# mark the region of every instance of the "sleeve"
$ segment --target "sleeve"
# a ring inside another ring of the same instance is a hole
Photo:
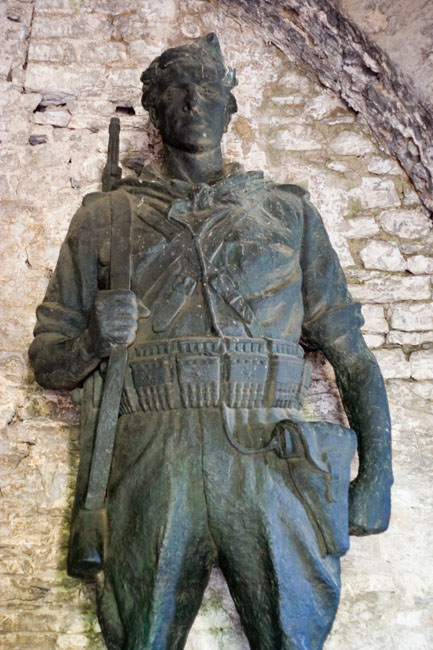
[[[364,321],[362,316],[360,303],[354,302],[348,290],[346,280],[336,254],[329,240],[320,214],[308,200],[304,197],[303,202],[304,209],[303,216],[303,237],[301,253],[301,265],[303,277],[302,288],[304,311],[304,316],[302,332],[302,340],[310,349],[325,349],[332,344],[335,340],[349,331],[361,327]]]
[[[37,308],[37,321],[34,331],[34,339],[29,350],[29,358],[39,384],[49,388],[72,388],[79,384],[86,374],[83,370],[89,367],[90,358],[86,358],[85,351],[78,341],[86,329],[97,288],[98,250],[98,223],[103,205],[98,207],[90,209],[86,207],[80,208],[74,216],[65,240],[62,245],[56,267],[48,286],[44,300]]]

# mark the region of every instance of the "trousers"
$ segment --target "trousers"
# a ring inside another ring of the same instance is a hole
[[[120,417],[108,495],[109,540],[104,557],[104,578],[98,593],[98,616],[108,650],[182,650],[197,612],[213,566],[218,565],[223,572],[252,650],[320,650],[334,621],[340,593],[340,560],[320,548],[315,526],[289,470],[287,461],[272,452],[249,456],[240,453],[228,442],[220,409],[209,408],[128,414]],[[233,430],[239,443],[251,449],[261,448],[269,442],[275,424],[288,416],[287,410],[275,408],[233,410]]]

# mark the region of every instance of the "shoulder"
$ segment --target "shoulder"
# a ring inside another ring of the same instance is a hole
[[[293,203],[295,205],[300,205],[304,200],[308,201],[310,194],[306,189],[298,185],[292,184],[279,184],[267,181],[265,184],[265,188],[268,196],[273,197],[277,200],[282,200],[289,203]]]
[[[287,217],[292,221],[295,216],[302,221],[305,209],[305,204],[308,200],[310,195],[307,190],[300,186],[292,184],[279,184],[268,182],[264,185],[266,190],[265,197],[266,207],[274,216],[278,216],[282,218]]]
[[[324,228],[323,221],[319,211],[310,200],[310,194],[308,190],[300,186],[292,184],[281,184],[276,186],[281,195],[288,197],[287,201],[296,202],[302,214],[302,219],[307,227],[317,227],[320,229]]]
[[[284,194],[292,196],[300,197],[300,198],[308,200],[310,198],[310,194],[307,189],[306,189],[301,186],[294,184],[279,184],[274,186],[279,189],[278,190]]]
[[[92,236],[93,233],[97,233],[102,229],[109,227],[110,223],[110,192],[105,193],[101,192],[92,192],[83,197],[81,205],[72,218],[69,228],[67,238],[80,238],[84,236]]]

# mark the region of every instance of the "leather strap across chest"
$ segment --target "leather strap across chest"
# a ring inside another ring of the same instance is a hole
[[[214,331],[218,336],[222,336],[213,308],[209,290],[211,288],[223,298],[241,320],[250,336],[264,336],[264,332],[245,299],[238,290],[235,283],[228,273],[214,267],[213,258],[232,230],[235,222],[237,224],[248,215],[257,201],[250,199],[247,203],[240,206],[222,206],[209,211],[200,222],[190,223],[186,216],[176,211],[176,202],[166,218],[161,218],[156,229],[154,215],[140,215],[141,219],[151,227],[163,233],[169,240],[164,250],[143,271],[138,282],[140,297],[145,305],[150,308],[164,287],[173,286],[171,294],[166,298],[163,312],[154,317],[153,328],[155,332],[164,332],[185,304],[188,297],[195,289],[197,282],[201,281],[206,291],[208,308],[210,313]],[[173,236],[173,224],[183,229]],[[180,283],[175,280],[181,275],[185,281]]]

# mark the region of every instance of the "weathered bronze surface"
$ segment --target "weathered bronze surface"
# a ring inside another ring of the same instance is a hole
[[[360,304],[352,302],[343,273],[319,215],[302,187],[265,182],[262,172],[245,172],[240,165],[223,165],[220,143],[236,105],[231,89],[236,85],[235,71],[226,67],[214,33],[163,53],[143,74],[143,104],[164,139],[164,163],[145,167],[139,179],[119,180],[115,122],[110,147],[112,155],[104,174],[105,191],[88,195],[73,219],[43,303],[37,309],[38,320],[29,354],[38,383],[51,389],[82,388],[81,452],[68,561],[69,574],[82,577],[98,576],[98,614],[108,650],[183,649],[213,566],[222,567],[252,650],[318,650],[323,646],[336,612],[340,592],[339,559],[349,547],[349,534],[364,535],[385,531],[389,521],[391,483],[390,424],[384,384],[376,362],[362,339]],[[300,411],[310,379],[310,367],[302,348],[320,349],[332,364],[351,429],[329,423],[304,421]],[[359,475],[349,488],[349,467],[357,443],[360,462]]]

